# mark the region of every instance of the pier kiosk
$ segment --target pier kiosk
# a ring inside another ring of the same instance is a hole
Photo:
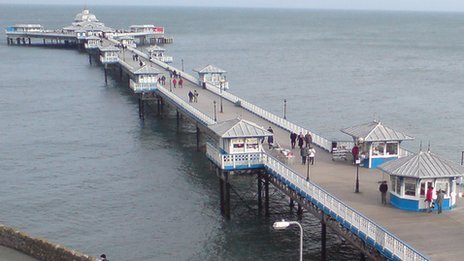
[[[193,70],[199,74],[199,77],[200,85],[205,86],[203,85],[207,82],[216,86],[222,90],[228,90],[229,88],[227,80],[226,82],[226,77],[225,75],[226,71],[212,65],[207,65],[207,66],[201,69]]]
[[[118,55],[120,50],[120,49],[114,46],[102,47],[100,45],[99,49],[100,53],[100,59],[101,63],[105,64],[114,64],[118,63],[119,59]]]
[[[154,92],[157,88],[157,77],[159,73],[160,75],[160,71],[148,65],[145,66],[133,72],[135,79],[130,79],[130,87],[134,92],[135,93],[139,93]]]
[[[149,55],[150,59],[156,59],[161,61],[165,63],[170,63],[173,61],[173,57],[171,56],[166,56],[165,53],[165,49],[156,45],[154,45],[147,48],[147,51]]]
[[[418,154],[408,156],[381,164],[378,168],[390,176],[389,192],[391,205],[397,208],[410,211],[425,211],[427,208],[425,200],[427,190],[429,186],[433,187],[435,196],[438,190],[442,190],[444,194],[444,198],[442,206],[443,210],[448,210],[455,207],[457,194],[456,185],[456,180],[464,175],[464,168],[456,163],[442,159],[429,151],[425,152],[420,151]]]
[[[85,38],[86,40],[84,47],[85,45],[86,50],[91,51],[89,50],[94,50],[98,49],[101,45],[101,39],[99,37],[95,36],[89,36]]]
[[[125,35],[117,37],[117,39],[122,45],[127,47],[136,48],[136,46],[135,39],[133,37]]]
[[[210,126],[211,130],[219,137],[218,143],[214,145],[208,142],[206,154],[209,159],[222,170],[237,170],[244,169],[263,168],[263,152],[261,140],[268,136],[272,136],[273,134],[252,122],[241,119],[233,119]]]
[[[344,133],[352,136],[354,142],[359,148],[359,156],[361,161],[360,165],[369,168],[375,168],[379,165],[387,161],[399,158],[399,157],[403,156],[403,152],[400,147],[400,143],[405,140],[413,140],[414,138],[383,125],[378,121],[374,121],[368,123],[347,128],[340,130]]]

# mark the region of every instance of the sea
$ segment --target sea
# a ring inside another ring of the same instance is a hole
[[[175,116],[148,112],[144,122],[138,119],[138,104],[125,83],[112,76],[105,86],[102,67],[94,63],[90,66],[86,53],[75,50],[6,45],[5,34],[0,30],[0,203],[0,222],[90,255],[106,254],[110,260],[297,260],[299,255],[299,230],[274,231],[271,226],[275,220],[299,218],[288,206],[288,198],[271,188],[271,216],[267,218],[256,210],[256,181],[252,178],[235,179],[232,196],[232,220],[224,220],[220,215],[218,181],[203,152],[196,152],[195,129],[185,122],[177,126]],[[211,64],[226,70],[231,92],[278,115],[283,116],[283,99],[287,101],[287,119],[331,140],[350,140],[340,129],[376,120],[414,137],[414,141],[404,142],[404,148],[414,152],[428,149],[444,158],[460,163],[464,143],[463,134],[464,84],[464,14],[457,13],[229,8],[197,7],[127,7],[86,5],[107,26],[120,30],[134,24],[152,24],[164,26],[167,35],[174,38],[174,44],[165,45],[167,55],[175,57],[173,65],[193,74],[192,70]],[[21,23],[38,23],[49,29],[59,29],[70,24],[84,6],[0,5],[0,28]],[[304,214],[301,221],[304,227],[304,260],[320,260],[320,224],[309,214]],[[328,260],[359,260],[359,252],[334,233],[328,231]]]

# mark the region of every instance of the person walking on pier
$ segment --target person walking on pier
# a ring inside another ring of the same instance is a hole
[[[352,149],[351,153],[352,151],[353,160],[353,164],[356,164],[357,159],[358,161],[359,152],[359,148],[356,144]]]
[[[182,88],[183,86],[183,80],[181,77],[178,82],[179,87]]]
[[[164,86],[166,83],[166,77],[163,75],[161,78],[162,85]]]
[[[189,100],[190,103],[193,101],[194,95],[190,90],[188,94]]]
[[[291,132],[290,136],[291,144],[291,148],[294,149],[295,149],[296,140],[297,138],[297,134],[295,132]]]
[[[444,197],[444,191],[440,189],[439,191],[438,189],[436,203],[437,203],[437,207],[438,211],[437,214],[440,214],[442,212],[442,208]]]
[[[100,257],[100,261],[108,261],[108,260],[105,254],[102,254]]]
[[[388,186],[386,181],[382,181],[379,187],[379,191],[381,192],[381,201],[383,205],[386,205],[387,204],[386,199],[386,194],[388,190]]]
[[[307,158],[308,154],[308,148],[301,146],[300,149],[300,155],[302,159],[302,164],[305,165],[306,163]]]
[[[427,212],[430,213],[432,212],[433,193],[433,187],[431,186],[429,186],[426,193],[426,199],[425,199],[427,207]]]
[[[311,145],[312,141],[312,137],[308,131],[305,136],[304,135],[306,146],[307,147],[309,147]]]
[[[268,141],[269,149],[272,149],[273,147],[274,140],[273,135],[269,136],[268,137]],[[271,126],[269,126],[269,128],[267,130],[268,132],[273,133],[273,130]]]
[[[304,136],[302,132],[301,131],[298,137],[298,145],[300,148],[301,149],[303,147],[304,143]]]
[[[193,95],[194,94],[193,100],[196,104],[198,101],[198,97],[199,95],[197,91],[195,89],[194,91]]]
[[[177,82],[178,81],[174,78],[172,81],[174,89],[175,87],[176,89]]]
[[[309,146],[308,151],[308,155],[309,159],[308,164],[314,165],[316,150],[313,148],[315,147]]]

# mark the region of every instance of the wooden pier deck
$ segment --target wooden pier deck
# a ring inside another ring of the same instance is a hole
[[[310,167],[310,179],[347,204],[397,236],[412,247],[434,260],[460,260],[464,255],[464,248],[461,247],[464,241],[464,211],[462,199],[458,199],[456,208],[438,215],[437,213],[412,212],[403,211],[389,206],[383,206],[380,201],[380,192],[378,191],[379,181],[383,180],[382,173],[378,170],[359,168],[360,178],[360,193],[354,193],[356,167],[349,161],[333,161],[330,153],[323,149],[317,148],[315,164]],[[200,86],[192,81],[185,72],[181,72],[184,78],[183,88],[172,88],[172,93],[196,109],[213,119],[214,115],[213,101],[216,101],[217,111],[216,115],[218,122],[238,118],[248,120],[266,128],[270,125],[274,131],[274,140],[285,148],[290,148],[290,132],[223,98],[223,113],[218,112],[221,98],[215,93]],[[306,166],[301,165],[298,148],[293,150],[295,157],[293,163],[287,165],[302,177],[306,177]],[[164,89],[169,90],[170,73],[165,66],[159,66],[159,62],[151,62],[145,58],[141,58],[146,64],[150,64],[160,70],[167,80]],[[132,67],[136,69],[140,68],[138,62],[132,60],[133,51],[127,49],[123,58],[120,53],[120,58]],[[199,94],[198,103],[188,103],[188,92],[196,90]],[[277,153],[266,150],[271,155]]]

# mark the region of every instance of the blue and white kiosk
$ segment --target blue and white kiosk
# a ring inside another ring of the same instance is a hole
[[[263,168],[263,152],[261,140],[273,134],[252,122],[241,119],[232,119],[209,126],[219,138],[217,145],[207,143],[206,155],[211,161],[221,169],[226,170],[238,170],[258,168]]]
[[[390,204],[397,208],[410,211],[425,211],[427,207],[425,200],[427,190],[429,186],[434,187],[434,196],[439,189],[444,192],[443,210],[448,210],[455,207],[457,195],[456,184],[457,180],[464,176],[464,168],[456,163],[442,159],[429,151],[425,152],[420,151],[418,154],[408,156],[381,164],[378,168],[390,176],[389,192],[390,196]]]
[[[379,165],[387,161],[399,158],[404,156],[404,152],[400,147],[400,143],[405,140],[413,140],[414,138],[385,126],[378,121],[373,121],[368,123],[346,128],[340,131],[353,137],[354,142],[359,148],[359,156],[361,161],[361,165],[368,168],[375,168]]]
[[[207,83],[207,82],[218,87],[221,91],[224,90],[228,90],[229,88],[228,82],[226,80],[226,71],[210,64],[200,69],[194,69],[193,71],[197,72],[199,76],[200,85],[203,85]]]

